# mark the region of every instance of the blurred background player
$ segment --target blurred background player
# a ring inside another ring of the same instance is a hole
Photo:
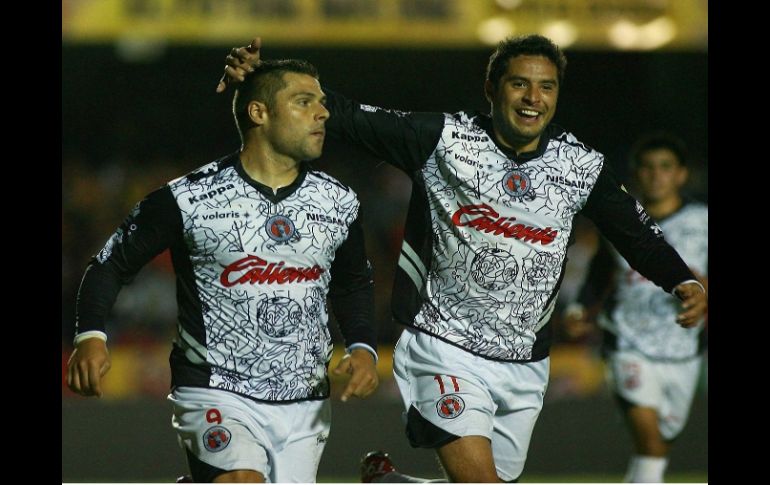
[[[171,354],[173,423],[195,482],[314,482],[330,427],[331,411],[327,370],[332,351],[326,306],[328,293],[349,352],[333,372],[352,375],[341,399],[370,396],[376,388],[376,332],[372,322],[373,286],[365,249],[356,193],[324,173],[311,170],[306,162],[321,156],[328,114],[315,67],[304,61],[284,60],[263,63],[237,88],[232,109],[242,142],[241,149],[168,183],[142,200],[87,267],[78,296],[75,349],[69,361],[67,381],[72,390],[85,396],[102,396],[101,381],[110,367],[104,322],[122,286],[130,282],[143,265],[169,247],[177,280],[178,332]]]
[[[672,296],[661,293],[655,285],[630,267],[606,240],[601,239],[577,302],[569,306],[565,313],[566,333],[576,338],[584,337],[592,328],[592,322],[599,311],[598,322],[603,334],[602,350],[606,359],[610,387],[615,394],[631,434],[635,453],[630,460],[625,478],[626,482],[663,482],[670,446],[687,422],[702,363],[705,346],[704,321],[688,329],[674,325],[681,303]],[[675,248],[703,284],[707,287],[708,257],[708,210],[705,204],[686,199],[681,192],[688,178],[687,155],[684,143],[672,134],[654,133],[643,136],[635,144],[630,155],[631,167],[641,201],[646,211],[660,226],[668,242]]]
[[[522,473],[534,425],[541,410],[549,376],[550,319],[555,307],[575,215],[580,212],[589,217],[633,265],[667,292],[674,292],[684,303],[675,323],[688,327],[696,324],[705,309],[705,291],[639,203],[624,190],[601,155],[552,122],[567,63],[562,51],[549,39],[538,34],[504,39],[490,57],[484,89],[492,114],[461,112],[453,114],[404,112],[360,104],[328,90],[329,131],[351,145],[404,170],[414,182],[393,298],[394,319],[407,326],[394,351],[394,373],[405,407],[407,434],[412,447],[435,448],[448,479],[457,482],[516,481]],[[240,80],[260,59],[260,42],[256,38],[250,46],[232,49],[218,92],[224,91],[227,80]],[[362,463],[363,481],[404,481],[417,479],[398,474],[376,454],[369,454]],[[381,464],[369,466],[376,456]]]

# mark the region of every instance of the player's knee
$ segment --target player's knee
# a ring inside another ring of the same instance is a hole
[[[265,483],[265,479],[262,473],[252,470],[233,470],[221,474],[213,479],[213,483]]]

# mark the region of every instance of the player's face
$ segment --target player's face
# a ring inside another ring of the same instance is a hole
[[[276,93],[272,109],[270,110],[269,125],[266,131],[269,140],[274,150],[297,161],[311,160],[321,156],[325,134],[325,123],[329,116],[329,112],[324,105],[326,98],[320,87],[318,80],[309,75],[289,72],[284,74],[283,80],[288,85]]]
[[[645,151],[639,156],[639,164],[636,171],[637,180],[641,191],[642,198],[647,201],[656,202],[679,196],[679,191],[686,181],[688,171],[679,162],[675,154],[667,148],[658,148]]]
[[[495,87],[488,81],[485,86],[487,97],[492,104],[492,115],[495,132],[500,143],[520,153],[535,150],[541,134],[554,115],[559,91],[557,66],[546,57],[522,55],[509,59],[507,69]]]

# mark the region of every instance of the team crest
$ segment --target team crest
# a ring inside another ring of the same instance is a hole
[[[529,193],[531,186],[531,181],[529,176],[524,172],[517,170],[513,170],[505,174],[503,181],[503,187],[506,193],[514,197],[521,197]]]
[[[206,449],[211,452],[218,452],[224,450],[229,444],[231,440],[231,432],[222,426],[213,426],[206,431],[203,436],[203,444]]]
[[[293,222],[287,217],[281,215],[277,215],[268,219],[265,225],[265,229],[269,237],[273,240],[279,242],[285,242],[292,238],[295,233],[295,227]]]
[[[441,397],[436,404],[437,412],[440,417],[448,419],[453,419],[459,416],[464,411],[465,405],[464,401],[459,395],[449,394]]]

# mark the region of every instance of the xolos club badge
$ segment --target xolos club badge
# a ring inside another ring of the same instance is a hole
[[[206,431],[203,436],[203,444],[206,449],[211,452],[218,452],[224,450],[229,444],[231,440],[231,432],[227,429],[221,426],[213,426]]]
[[[293,222],[288,217],[281,215],[275,215],[268,219],[265,225],[265,229],[269,237],[273,240],[279,242],[286,242],[294,236],[295,232],[295,227]]]
[[[444,395],[437,401],[436,408],[439,416],[446,419],[453,419],[459,416],[464,411],[465,405],[464,401],[460,396],[452,394]]]
[[[512,170],[504,176],[502,184],[506,193],[514,197],[522,197],[530,191],[531,187],[531,179],[527,174],[519,170]]]

